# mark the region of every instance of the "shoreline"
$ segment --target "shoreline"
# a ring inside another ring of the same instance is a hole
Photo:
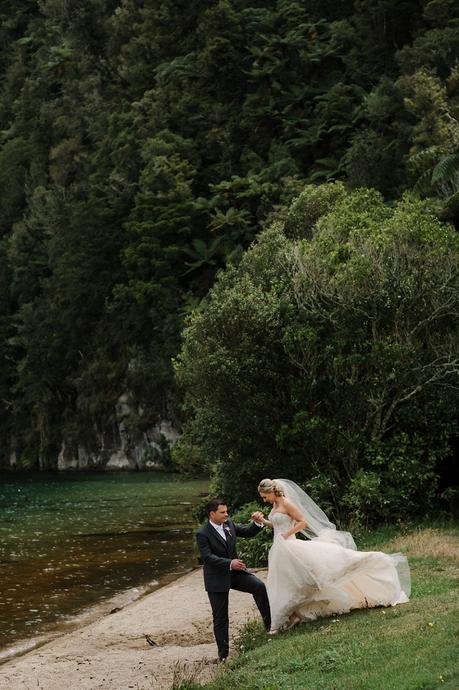
[[[54,637],[38,643],[31,649],[19,652],[16,656],[5,659],[0,666],[0,686],[13,690],[27,690],[38,687],[44,690],[61,690],[64,685],[75,690],[125,690],[130,687],[141,690],[167,690],[180,674],[185,678],[191,675],[198,681],[205,681],[215,676],[219,667],[215,663],[217,652],[212,630],[212,616],[203,581],[202,568],[197,568],[130,601],[121,606],[108,606],[108,601],[101,604],[107,610],[94,612],[95,619],[82,621],[75,630],[56,632]],[[259,617],[251,595],[231,590],[230,601],[230,630],[232,638],[247,621]],[[145,635],[149,635],[156,644],[152,647],[146,642]],[[108,600],[113,604],[116,597]]]
[[[43,630],[27,637],[18,638],[13,644],[0,648],[0,667],[9,660],[19,657],[52,641],[57,638],[84,627],[117,610],[121,610],[129,605],[192,571],[192,567],[182,573],[169,573],[158,579],[142,585],[132,587],[102,599],[93,605],[86,607],[75,613],[48,624]]]

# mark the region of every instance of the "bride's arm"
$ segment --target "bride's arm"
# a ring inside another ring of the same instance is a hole
[[[263,517],[260,521],[265,526],[270,527],[268,528],[273,528],[273,525],[271,521]]]
[[[252,520],[263,525],[271,528],[273,527],[272,522],[266,519],[261,511],[257,511],[251,515],[252,519]]]
[[[295,504],[293,504],[290,500],[285,498],[283,504],[286,512],[289,516],[294,522],[292,528],[286,532],[281,535],[286,539],[300,531],[304,530],[307,526],[307,522]]]

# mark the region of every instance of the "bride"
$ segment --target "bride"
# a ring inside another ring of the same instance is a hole
[[[387,555],[381,552],[357,552],[355,543],[350,533],[338,531],[323,512],[305,492],[292,481],[284,479],[263,479],[257,488],[262,500],[273,505],[267,520],[261,512],[256,514],[257,520],[274,529],[274,540],[269,553],[267,587],[271,610],[272,623],[270,634],[276,634],[280,628],[288,629],[300,621],[313,620],[320,617],[344,613],[357,608],[394,605],[407,602],[410,594],[410,576],[406,557],[401,554]],[[308,537],[309,541],[295,539],[299,532]]]

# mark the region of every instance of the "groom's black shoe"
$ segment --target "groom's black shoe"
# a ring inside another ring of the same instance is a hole
[[[227,656],[219,656],[218,661],[219,663],[226,662],[227,660]]]

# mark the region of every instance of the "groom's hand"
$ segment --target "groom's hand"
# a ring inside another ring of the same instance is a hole
[[[251,516],[251,519],[255,522],[262,523],[264,516],[262,512],[260,511],[256,511],[258,512],[254,512]]]
[[[231,564],[231,570],[235,570],[239,571],[242,570],[246,570],[246,566],[244,562],[239,559],[232,559]]]

